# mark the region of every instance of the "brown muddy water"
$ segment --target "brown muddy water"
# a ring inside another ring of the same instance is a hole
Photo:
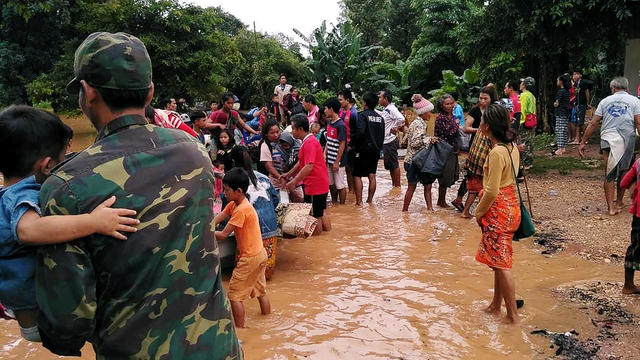
[[[593,280],[618,281],[622,278],[622,267],[609,264],[596,264],[563,254],[544,257],[529,239],[514,244],[514,275],[518,297],[526,301],[520,312],[522,323],[519,327],[501,324],[500,319],[483,313],[492,296],[493,279],[491,270],[475,261],[474,257],[481,234],[475,221],[462,219],[451,209],[427,212],[419,188],[408,213],[401,213],[403,191],[391,188],[389,174],[380,167],[378,177],[378,190],[373,204],[358,208],[353,205],[329,206],[328,213],[333,223],[333,231],[314,238],[285,240],[278,244],[276,273],[267,286],[273,313],[267,316],[260,315],[257,300],[247,302],[247,328],[238,331],[247,359],[515,359],[546,358],[554,354],[548,339],[529,333],[536,329],[564,332],[574,329],[585,336],[593,336],[593,328],[587,316],[557,301],[550,291],[559,286]],[[0,320],[0,359],[58,359],[39,345],[21,340],[16,323]],[[74,150],[79,150],[92,143],[94,134],[78,134],[74,140]],[[91,359],[95,356],[89,345],[84,347],[82,359]],[[87,129],[86,124],[71,123],[77,129]]]

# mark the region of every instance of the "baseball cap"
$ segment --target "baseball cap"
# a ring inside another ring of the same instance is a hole
[[[66,90],[73,95],[77,95],[80,87],[80,80],[84,80],[92,86],[109,89],[130,90],[142,90],[147,89],[151,86],[152,70],[151,61],[145,46],[137,37],[124,33],[95,32],[89,35],[78,48],[75,53],[74,64],[74,77],[67,85]]]

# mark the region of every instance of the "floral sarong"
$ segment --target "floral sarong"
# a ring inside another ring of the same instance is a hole
[[[476,260],[488,266],[493,269],[510,269],[512,266],[512,243],[513,237],[520,224],[520,220],[521,216],[518,198],[515,185],[513,184],[500,189],[498,196],[487,212],[481,219],[482,238],[476,256]]]
[[[278,237],[271,237],[269,238],[263,239],[263,244],[265,249],[267,253],[267,259],[265,272],[265,276],[268,281],[272,277],[275,270],[276,258],[276,248]]]

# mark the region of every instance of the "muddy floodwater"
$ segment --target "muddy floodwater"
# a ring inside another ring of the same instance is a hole
[[[552,289],[588,281],[620,281],[623,268],[609,264],[597,264],[564,254],[544,257],[530,239],[514,244],[514,274],[517,297],[526,300],[520,312],[522,323],[519,327],[501,324],[500,319],[483,313],[492,296],[493,279],[491,270],[475,261],[474,257],[481,234],[474,220],[461,219],[454,210],[444,209],[428,212],[418,190],[408,213],[401,213],[403,191],[391,188],[389,174],[380,167],[378,175],[378,190],[373,204],[358,208],[353,205],[331,206],[327,209],[333,225],[333,231],[307,239],[284,240],[278,244],[276,273],[267,286],[273,312],[270,316],[260,316],[257,301],[247,302],[247,328],[238,331],[247,359],[517,359],[546,358],[554,354],[548,339],[529,333],[537,329],[564,332],[573,329],[589,337],[593,329],[589,317],[553,297]],[[57,359],[40,345],[21,341],[16,323],[0,320],[0,359]],[[79,134],[73,146],[80,149],[91,143],[92,135]],[[93,359],[94,355],[90,346],[85,346],[82,359]],[[225,287],[230,276],[225,273]],[[351,193],[347,202],[354,203]],[[450,190],[451,199],[456,195]]]

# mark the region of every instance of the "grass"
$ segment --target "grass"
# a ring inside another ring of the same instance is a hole
[[[563,175],[567,175],[576,170],[588,170],[603,169],[603,162],[599,159],[579,159],[572,157],[534,156],[534,166],[529,171],[530,173],[537,174],[543,174],[549,171],[558,171],[559,174]]]
[[[533,145],[534,151],[539,151],[547,149],[550,145],[556,141],[555,135],[544,133],[541,134],[537,134],[537,135],[533,137]]]

